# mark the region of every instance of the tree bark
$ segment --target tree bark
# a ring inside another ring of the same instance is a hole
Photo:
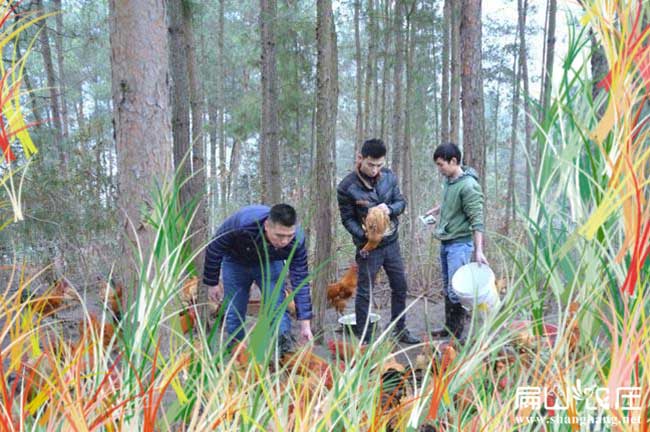
[[[54,126],[53,143],[54,147],[59,150],[59,158],[63,171],[67,172],[67,155],[63,147],[63,132],[61,114],[59,107],[58,97],[54,67],[50,45],[48,28],[45,20],[39,22],[41,30],[39,35],[43,60],[47,79],[47,86],[49,87],[50,99],[51,119]],[[43,10],[43,5],[42,0],[36,0],[35,5],[38,10]]]
[[[506,212],[504,232],[507,236],[510,230],[510,224],[514,221],[515,209],[515,156],[517,144],[517,135],[519,112],[519,103],[521,71],[520,63],[521,59],[519,57],[521,50],[516,50],[513,59],[512,104],[511,137],[510,135],[510,153],[508,177],[507,197],[506,204]],[[522,24],[520,19],[519,24]]]
[[[449,101],[450,79],[450,35],[451,28],[452,0],[445,0],[443,8],[442,55],[442,64],[441,68],[442,72],[441,97],[441,127],[440,131],[441,143],[446,143],[450,141],[449,128]]]
[[[363,140],[374,137],[376,133],[375,129],[370,126],[370,113],[373,112],[374,123],[376,124],[376,105],[371,105],[371,86],[375,81],[376,45],[375,40],[376,36],[376,32],[374,28],[375,23],[374,10],[374,0],[368,0],[367,7],[367,13],[368,19],[367,23],[368,47],[365,77],[363,122],[364,128],[364,133]],[[358,145],[363,144],[359,141]]]
[[[56,29],[55,42],[55,46],[57,54],[57,63],[59,75],[59,92],[61,108],[62,137],[65,139],[69,136],[68,113],[66,97],[66,76],[64,63],[63,40],[64,25],[63,24],[63,13],[61,4],[61,0],[53,0],[55,16]]]
[[[383,61],[381,101],[380,132],[380,138],[387,141],[386,121],[387,89],[389,79],[390,63],[391,54],[390,53],[390,27],[390,0],[384,0],[383,41]]]
[[[451,49],[450,72],[451,82],[450,87],[449,115],[450,133],[449,138],[452,143],[460,144],[460,98],[461,76],[460,34],[460,1],[452,1],[451,30],[450,28],[451,40]]]
[[[557,0],[548,0],[547,7],[547,25],[545,31],[545,38],[544,59],[542,75],[542,90],[540,103],[541,107],[540,116],[540,121],[542,120],[550,103],[552,84],[554,56],[556,21],[557,4]]]
[[[189,198],[196,203],[195,213],[190,226],[191,240],[191,247],[194,252],[199,251],[194,260],[194,267],[198,275],[203,266],[204,256],[204,248],[209,236],[207,217],[207,183],[205,165],[205,155],[203,137],[203,111],[199,85],[196,75],[197,68],[192,6],[191,2],[182,2],[182,22],[184,30],[188,83],[191,120],[191,160],[192,176],[187,185]],[[206,290],[200,290],[198,298],[198,304],[206,304],[208,300]],[[201,308],[204,322],[208,320],[209,311],[205,308]]]
[[[355,58],[356,72],[355,76],[356,84],[356,104],[355,127],[355,155],[358,150],[364,138],[364,108],[362,104],[362,93],[363,87],[361,55],[362,56],[359,29],[360,0],[354,0],[354,28],[355,50]],[[368,108],[366,104],[366,111]]]
[[[520,79],[523,85],[524,100],[523,98],[525,133],[525,147],[527,155],[526,170],[525,207],[527,210],[530,203],[531,185],[531,165],[534,164],[534,153],[532,147],[532,129],[530,99],[529,84],[527,62],[527,49],[525,33],[528,4],[528,0],[518,0],[519,18],[519,33],[520,37],[519,44],[519,59],[521,74]]]
[[[464,163],[476,169],[481,184],[485,191],[484,160],[485,149],[484,138],[485,133],[484,120],[484,104],[482,74],[481,36],[481,0],[463,0],[462,18],[460,30],[462,61],[462,106]]]
[[[316,201],[315,228],[316,233],[315,262],[324,264],[324,268],[315,277],[312,290],[314,309],[313,327],[315,333],[320,333],[323,328],[326,305],[326,290],[331,274],[331,264],[325,264],[332,258],[332,178],[331,153],[335,143],[336,109],[338,90],[338,79],[336,71],[336,49],[335,35],[332,30],[334,25],[331,0],[319,0],[317,4],[317,26],[316,33],[318,50],[317,59],[317,103],[316,126],[316,162],[315,171],[319,173],[315,178],[313,196],[317,197]]]
[[[182,207],[186,206],[192,199],[187,182],[191,175],[190,111],[190,101],[189,78],[186,57],[186,29],[183,22],[183,0],[167,0],[167,10],[169,26],[169,51],[170,55],[169,66],[172,83],[172,123],[174,166],[177,174],[176,182],[180,187],[179,199]]]
[[[152,251],[155,233],[146,220],[151,204],[151,187],[156,183],[168,182],[172,177],[172,136],[170,116],[169,67],[167,29],[163,2],[150,0],[109,0],[112,92],[115,137],[117,153],[119,204],[125,215],[122,225],[126,233],[120,240],[123,260],[121,268],[126,283],[132,283],[135,290],[140,257],[131,255],[136,241],[135,234],[145,259]],[[132,302],[137,293],[128,296]]]
[[[411,136],[411,109],[405,109],[404,128],[404,157],[403,180],[403,189],[407,196],[413,204],[415,194],[413,178],[413,152]],[[414,52],[416,48],[415,39],[415,34],[412,17],[415,10],[416,2],[413,2],[410,10],[407,16],[407,28],[408,46],[406,66],[406,101],[413,101],[413,80],[414,76],[413,64]],[[416,211],[412,207],[408,213],[409,223],[408,236],[410,245],[415,245],[415,233]],[[407,266],[408,270],[408,274],[412,275],[415,262],[415,256],[411,253],[408,258]]]
[[[219,0],[218,39],[217,49],[218,55],[218,74],[217,106],[218,108],[217,115],[219,153],[219,163],[218,170],[215,162],[215,170],[218,174],[221,196],[220,202],[221,208],[221,213],[225,218],[225,213],[230,195],[230,183],[233,176],[226,172],[226,158],[225,119],[225,69],[224,65],[225,57],[224,45],[225,7],[225,0]],[[235,149],[235,144],[233,141],[233,153]]]
[[[276,0],[260,0],[261,56],[262,115],[261,122],[260,163],[261,201],[267,204],[280,202],[281,193],[280,152],[278,134],[278,101],[276,57],[275,23],[277,15],[277,7]]]
[[[393,137],[391,167],[396,176],[400,179],[403,136],[403,128],[402,83],[402,79],[404,59],[403,9],[403,0],[396,0],[395,5],[395,19],[394,23],[395,39],[395,54],[394,77],[394,92],[392,126]]]

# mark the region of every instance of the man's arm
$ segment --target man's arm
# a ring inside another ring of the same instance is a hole
[[[355,237],[362,239],[365,239],[365,233],[361,225],[360,221],[357,220],[355,212],[355,204],[353,199],[345,191],[340,188],[337,188],[337,200],[342,222],[347,231]]]
[[[294,299],[296,307],[296,312],[297,320],[302,321],[312,319],[312,307],[310,291],[310,285],[306,281],[309,274],[308,267],[308,261],[303,232],[301,229],[296,234],[296,240],[299,241],[289,266],[291,283],[294,290],[297,290]],[[301,288],[300,286],[304,281],[304,284]]]
[[[484,226],[483,195],[479,184],[474,181],[472,185],[465,188],[461,191],[461,199],[464,213],[468,219],[470,224],[470,229],[472,230],[474,243],[476,261],[481,264],[489,264],[483,252],[483,236]]]
[[[310,291],[310,286],[305,280],[308,276],[308,260],[303,231],[300,229],[296,235],[301,237],[291,262],[290,265],[290,277],[292,286],[294,290],[298,290],[295,295],[294,300],[296,307],[296,317],[300,324],[300,333],[303,340],[308,341],[313,338],[310,322],[312,315],[312,307]],[[304,282],[302,287],[299,286]]]
[[[219,282],[221,264],[223,257],[231,247],[234,237],[234,233],[236,228],[236,224],[232,216],[231,216],[219,227],[215,235],[209,244],[206,250],[204,262],[203,283],[209,286],[216,286]]]
[[[480,264],[484,264],[489,265],[489,264],[483,252],[483,233],[480,231],[473,231],[473,237],[475,252],[476,261]]]
[[[398,183],[397,177],[392,173],[393,177],[394,183],[392,187],[391,198],[390,202],[386,203],[390,211],[390,216],[398,216],[403,213],[406,207],[406,203],[405,199],[400,190]]]

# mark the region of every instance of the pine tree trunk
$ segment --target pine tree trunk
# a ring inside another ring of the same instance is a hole
[[[229,198],[229,186],[227,186],[226,161],[225,119],[225,85],[224,48],[224,36],[225,38],[224,26],[225,14],[224,7],[225,0],[219,0],[218,40],[217,50],[218,54],[218,80],[217,103],[218,114],[217,115],[219,153],[219,166],[217,167],[215,160],[215,172],[218,176],[221,194],[220,204],[221,208],[221,214],[225,216],[226,211]],[[233,142],[233,153],[235,144]]]
[[[407,196],[413,203],[415,194],[414,190],[413,173],[413,152],[411,136],[411,111],[407,106],[405,110],[404,127],[404,157],[403,180],[403,189]],[[416,47],[415,40],[415,34],[412,17],[415,10],[416,1],[412,3],[411,9],[407,17],[407,28],[408,46],[406,66],[406,101],[413,101],[413,80],[414,76],[413,65],[414,52]],[[409,223],[408,236],[410,245],[415,245],[415,233],[416,211],[412,207],[408,213]],[[413,271],[415,262],[415,256],[412,252],[408,258],[407,266],[408,270],[408,274],[413,275]]]
[[[207,183],[205,165],[205,155],[203,137],[203,111],[199,85],[196,75],[197,68],[192,5],[188,2],[183,2],[183,24],[185,40],[185,48],[187,68],[191,122],[191,160],[192,176],[187,185],[189,197],[196,203],[195,213],[190,226],[191,240],[191,247],[194,252],[200,251],[194,259],[194,266],[198,276],[202,269],[204,258],[204,250],[203,246],[207,241],[210,234],[207,218]],[[202,305],[208,303],[207,290],[199,290],[197,301]],[[209,313],[208,308],[201,308],[203,321],[207,322]]]
[[[277,7],[276,0],[260,0],[261,53],[262,116],[261,123],[260,161],[261,201],[268,204],[280,202],[281,196],[280,156],[278,132],[279,128],[278,121],[278,100],[276,58],[275,24],[277,17]]]
[[[364,138],[364,117],[362,101],[362,93],[363,85],[362,72],[361,55],[362,57],[359,29],[360,0],[354,0],[354,28],[355,50],[355,58],[356,72],[355,77],[356,83],[355,87],[356,101],[355,130],[355,154]],[[368,108],[366,104],[366,109]]]
[[[63,37],[64,28],[63,23],[63,13],[61,4],[61,0],[53,0],[54,10],[56,14],[56,25],[55,46],[57,54],[57,63],[59,75],[59,98],[61,106],[62,137],[65,139],[69,136],[68,115],[66,96],[66,76],[64,64]]]
[[[125,232],[121,238],[122,264],[122,275],[128,284],[138,280],[139,258],[131,254],[136,238],[146,260],[152,250],[155,233],[146,220],[147,214],[142,212],[143,206],[151,205],[151,191],[155,183],[169,182],[172,177],[172,136],[169,86],[167,85],[169,73],[168,43],[164,4],[156,0],[109,0],[110,20],[112,97],[113,103],[118,175],[118,203],[125,215],[122,226]],[[133,291],[127,300],[132,301],[137,293]]]
[[[404,57],[403,11],[403,0],[396,0],[395,5],[395,19],[394,23],[395,41],[394,89],[393,111],[392,124],[391,128],[393,133],[391,167],[396,176],[400,179],[401,167],[401,161],[403,137],[403,121],[402,117],[403,113],[402,100],[402,80]]]
[[[441,104],[441,129],[440,131],[441,143],[446,143],[450,141],[449,126],[449,102],[450,80],[450,46],[451,40],[450,36],[451,30],[452,0],[444,0],[443,14],[442,57],[442,64],[441,68],[442,72]]]
[[[35,127],[40,127],[42,123],[42,117],[35,96],[34,92],[34,88],[31,81],[31,76],[26,65],[22,77],[28,97],[32,110],[32,114],[34,119]],[[17,58],[22,58],[23,55],[20,43],[20,38],[15,38],[15,44],[16,54]],[[18,22],[20,16],[16,15],[15,18],[15,22]]]
[[[519,33],[520,37],[519,44],[519,58],[521,73],[521,81],[523,85],[524,101],[523,99],[524,112],[525,134],[525,147],[527,156],[526,171],[526,183],[525,208],[528,209],[530,203],[531,183],[533,180],[531,177],[531,166],[534,162],[532,144],[532,126],[531,117],[532,113],[529,101],[530,97],[527,62],[527,48],[525,35],[528,4],[528,0],[518,0],[519,18]]]
[[[169,27],[168,31],[169,39],[169,51],[170,55],[169,66],[171,79],[172,105],[172,123],[174,166],[178,174],[177,183],[180,187],[180,203],[184,208],[191,200],[190,191],[186,182],[191,175],[190,115],[190,97],[189,80],[186,56],[186,31],[183,21],[183,0],[167,0],[167,9]]]
[[[485,150],[484,137],[485,133],[484,120],[484,104],[482,74],[481,36],[481,0],[463,0],[462,17],[460,31],[462,66],[462,106],[464,163],[476,169],[481,184],[485,191],[484,161]]]
[[[335,143],[336,109],[338,90],[338,78],[336,72],[336,59],[335,36],[332,31],[334,25],[331,0],[319,0],[317,4],[317,44],[318,48],[317,63],[317,103],[316,126],[316,162],[315,171],[320,174],[316,176],[314,184],[315,188],[312,194],[316,199],[315,229],[316,233],[315,263],[325,263],[332,257],[332,181],[331,154]],[[326,290],[331,274],[331,264],[316,275],[312,289],[314,310],[313,328],[315,334],[320,332],[323,328],[326,305]]]
[[[41,49],[47,80],[47,85],[49,89],[50,99],[51,120],[54,127],[53,140],[53,147],[59,150],[59,159],[64,173],[67,171],[67,155],[63,147],[63,134],[61,114],[59,107],[57,88],[54,67],[50,45],[49,34],[48,28],[45,19],[39,23],[41,30],[39,34]],[[37,10],[43,10],[43,5],[42,0],[35,0]]]
[[[544,61],[542,75],[542,90],[540,103],[541,107],[540,115],[543,116],[548,108],[550,103],[552,84],[554,56],[556,22],[557,0],[548,0],[547,7],[547,26],[545,30],[545,36]],[[540,121],[544,118],[540,117]]]
[[[461,77],[460,33],[460,22],[461,20],[460,1],[453,1],[451,20],[451,46],[450,77],[451,81],[450,86],[449,117],[450,131],[449,138],[452,143],[460,144],[460,99]],[[463,138],[463,146],[465,141]]]
[[[507,197],[506,204],[507,202],[506,210],[504,232],[506,236],[509,233],[511,224],[514,220],[515,206],[515,156],[517,144],[517,135],[519,112],[519,103],[521,71],[519,55],[521,51],[519,50],[515,52],[513,60],[512,103],[511,138],[510,139],[510,153],[508,177]]]
[[[367,13],[368,19],[367,23],[368,43],[368,47],[365,77],[363,122],[364,128],[364,133],[363,140],[368,139],[375,136],[376,132],[375,128],[371,127],[370,120],[370,115],[373,111],[373,118],[376,125],[376,105],[371,105],[371,85],[376,82],[375,73],[376,53],[375,55],[376,47],[375,38],[376,38],[374,10],[374,0],[368,0],[367,7]],[[354,145],[360,145],[363,143],[359,142]]]
[[[380,128],[381,133],[380,138],[386,141],[388,141],[386,125],[387,88],[389,79],[390,63],[391,56],[390,49],[390,17],[390,0],[384,0],[383,41],[382,89],[381,94],[381,105]]]

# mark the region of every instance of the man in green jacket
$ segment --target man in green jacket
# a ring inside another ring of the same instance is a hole
[[[483,253],[484,210],[484,197],[475,171],[471,168],[461,165],[461,151],[453,142],[436,147],[433,158],[440,172],[445,178],[442,203],[435,206],[426,213],[430,215],[437,215],[439,219],[434,236],[441,241],[440,257],[445,299],[445,327],[432,333],[433,338],[452,336],[459,339],[463,332],[464,320],[466,313],[458,298],[451,288],[451,281],[454,274],[461,266],[470,262],[474,252],[478,264],[489,264]]]

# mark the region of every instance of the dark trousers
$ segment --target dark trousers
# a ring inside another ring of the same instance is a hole
[[[366,258],[362,258],[358,249],[355,257],[358,267],[358,283],[355,302],[355,310],[358,336],[362,334],[368,318],[371,294],[375,288],[376,276],[382,265],[387,274],[391,291],[391,321],[397,321],[394,330],[398,331],[405,328],[405,315],[397,319],[405,309],[406,305],[407,284],[404,265],[398,241],[394,241],[388,245],[371,251]]]

